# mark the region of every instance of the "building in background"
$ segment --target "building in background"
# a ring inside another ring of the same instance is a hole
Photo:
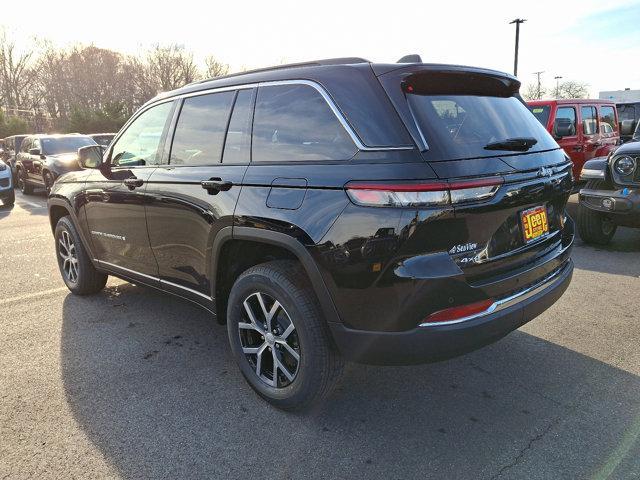
[[[629,88],[625,88],[624,90],[604,91],[599,93],[599,98],[603,100],[607,100],[612,101],[616,103],[629,103],[640,102],[640,89],[633,90]]]

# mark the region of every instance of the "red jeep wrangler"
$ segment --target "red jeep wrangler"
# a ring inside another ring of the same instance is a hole
[[[606,156],[620,144],[620,136],[617,113],[615,103],[601,100],[579,99],[568,99],[564,100],[541,100],[528,102],[529,109],[551,134],[570,157],[573,163],[573,173],[576,182],[580,180],[580,173],[585,162],[595,157]]]

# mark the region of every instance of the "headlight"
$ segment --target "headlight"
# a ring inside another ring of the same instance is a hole
[[[628,156],[623,156],[614,161],[614,167],[616,172],[622,175],[626,176],[631,175],[634,171],[636,167],[636,163],[634,159]]]

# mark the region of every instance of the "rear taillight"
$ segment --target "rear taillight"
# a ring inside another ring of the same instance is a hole
[[[504,181],[503,177],[487,177],[472,180],[425,182],[363,182],[357,181],[349,182],[345,187],[348,195],[354,203],[366,206],[405,207],[426,206],[441,206],[460,203],[485,200],[491,198],[498,190]]]

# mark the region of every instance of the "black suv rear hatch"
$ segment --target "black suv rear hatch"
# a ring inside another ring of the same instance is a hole
[[[417,224],[412,241],[404,243],[400,253],[407,256],[432,252],[422,251],[420,245],[432,245],[429,239],[436,235],[444,236],[442,244],[463,271],[468,282],[487,285],[497,282],[495,294],[505,293],[522,280],[500,281],[535,267],[538,277],[546,270],[537,268],[548,258],[553,259],[563,247],[563,229],[566,219],[564,211],[572,185],[570,162],[558,145],[522,102],[518,94],[519,83],[514,77],[494,71],[437,65],[411,65],[386,72],[378,77],[404,123],[419,147],[424,160],[429,163],[439,177],[450,185],[460,181],[475,181],[486,178],[498,178],[500,185],[490,196],[454,195],[450,196],[454,220],[449,219],[444,232],[437,216],[423,216],[430,220]]]

